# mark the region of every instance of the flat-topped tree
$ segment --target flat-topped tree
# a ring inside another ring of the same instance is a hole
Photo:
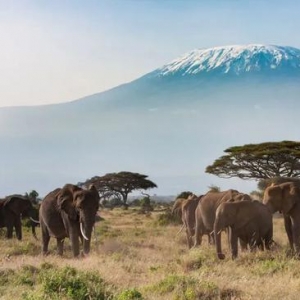
[[[214,174],[222,178],[228,178],[237,177],[243,179],[259,179],[257,180],[276,177],[300,177],[300,142],[294,141],[282,141],[280,142],[268,142],[257,144],[247,144],[243,146],[234,146],[223,151],[227,154],[215,160],[212,165],[207,166],[206,173]]]
[[[148,179],[148,175],[123,171],[116,173],[109,173],[103,176],[96,176],[90,179],[83,183],[86,187],[93,183],[98,191],[101,198],[108,198],[115,197],[121,200],[126,207],[127,203],[128,195],[135,190],[146,190],[158,187],[155,183]]]

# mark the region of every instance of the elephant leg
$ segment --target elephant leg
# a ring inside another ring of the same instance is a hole
[[[264,251],[264,243],[262,239],[260,239],[258,244],[258,248],[262,251]]]
[[[230,251],[231,249],[231,239],[232,231],[231,227],[227,227],[226,229],[225,227],[225,232],[227,233],[227,237],[228,247]]]
[[[21,219],[17,218],[15,221],[14,228],[15,226],[16,236],[18,240],[22,240],[22,228]]]
[[[244,252],[248,250],[248,243],[240,239],[239,238],[239,242],[241,249],[241,251]]]
[[[43,255],[47,255],[48,253],[48,247],[50,239],[50,236],[47,228],[43,222],[40,223],[42,235],[42,253]]]
[[[231,230],[231,242],[230,240],[231,247],[232,259],[235,260],[233,259],[237,258],[238,254],[238,238],[235,232],[233,231],[235,230]]]
[[[294,219],[292,219],[292,225],[293,239],[295,251],[297,256],[300,257],[300,226],[299,222]]]
[[[13,236],[13,225],[10,225],[10,223],[7,227],[6,237],[7,239],[11,239]]]
[[[187,227],[186,229],[186,233],[187,243],[189,250],[192,246],[192,236],[190,231]]]
[[[57,254],[61,256],[63,255],[64,239],[58,238],[56,239],[57,243]]]
[[[202,242],[202,234],[203,236],[202,227],[201,229],[202,225],[202,221],[201,223],[200,220],[196,220],[195,237],[194,247],[200,246]]]
[[[293,236],[292,225],[291,218],[288,216],[284,216],[284,222],[285,228],[288,238],[291,250],[294,250],[294,245]]]
[[[270,230],[267,234],[264,240],[264,242],[266,250],[270,250],[271,248],[271,247],[273,240],[273,230]]]

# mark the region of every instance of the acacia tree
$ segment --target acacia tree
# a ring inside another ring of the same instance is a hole
[[[125,206],[127,206],[128,195],[135,190],[147,190],[151,188],[156,188],[157,186],[155,183],[148,179],[148,176],[143,174],[128,172],[123,171],[118,173],[109,173],[103,176],[96,176],[92,178],[81,184],[81,185],[88,186],[91,184],[93,184],[99,192],[100,198],[107,199],[114,197],[122,201]]]
[[[28,192],[25,193],[25,197],[28,197],[31,201],[33,204],[37,204],[40,199],[38,198],[39,194],[36,190],[31,190],[28,194]]]
[[[181,193],[177,195],[176,199],[178,199],[182,198],[186,199],[190,196],[194,194],[190,191],[185,191],[181,192]]]
[[[217,159],[214,163],[206,168],[206,172],[212,174],[216,175],[222,178],[228,178],[237,177],[243,179],[255,179],[259,180],[277,177],[291,177],[295,178],[300,177],[300,142],[292,141],[283,141],[279,142],[269,142],[257,144],[249,144],[242,146],[234,146],[223,151],[227,154]]]

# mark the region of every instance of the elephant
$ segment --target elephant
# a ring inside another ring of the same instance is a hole
[[[269,250],[273,240],[273,229],[272,214],[267,206],[258,201],[225,202],[219,205],[216,212],[216,216],[214,224],[214,232],[216,243],[216,248],[218,259],[224,259],[225,255],[222,253],[221,240],[221,232],[224,228],[229,227],[231,228],[230,244],[231,247],[232,259],[235,259],[238,255],[238,239],[249,245],[252,252],[257,247],[264,251],[264,247]]]
[[[195,234],[195,223],[196,225],[195,216],[195,211],[197,207],[199,202],[203,196],[190,195],[187,199],[181,198],[177,199],[173,206],[172,212],[174,213],[174,212],[181,216],[183,227],[186,231],[187,243],[189,249],[192,248],[193,242],[193,237]],[[211,237],[209,233],[210,232],[204,232],[208,235],[209,243],[211,243]]]
[[[4,199],[0,199],[0,228],[7,227],[6,238],[11,239],[13,236],[13,228],[15,228],[16,236],[18,240],[22,240],[22,224],[21,219],[27,217],[31,219],[32,234],[36,239],[36,235],[34,221],[32,217],[33,215],[33,206],[30,200],[25,196],[15,194],[5,197]]]
[[[249,195],[238,192],[237,190],[230,189],[222,192],[209,192],[204,195],[198,205],[195,212],[196,223],[195,230],[195,240],[194,247],[201,245],[202,240],[202,236],[208,232],[212,234],[215,218],[215,214],[218,207],[221,203],[231,201],[253,201]],[[242,247],[244,248],[247,246],[242,243]]]
[[[272,213],[274,213],[278,211],[283,213],[284,219],[284,223],[290,247],[292,252],[295,252],[296,256],[300,257],[300,187],[299,183],[293,182],[287,182],[279,184],[273,184],[265,189],[263,200],[263,203],[269,208]]]
[[[90,251],[90,245],[92,229],[93,229],[97,212],[99,208],[99,200],[100,200],[98,192],[94,185],[91,185],[88,189],[84,189],[72,184],[66,184],[63,188],[58,188],[46,195],[41,204],[39,213],[40,223],[42,234],[42,252],[44,255],[48,254],[48,248],[50,237],[55,237],[57,242],[57,251],[58,255],[63,255],[63,243],[65,238],[69,237],[71,242],[71,246],[74,257],[77,257],[80,253],[79,239],[81,239],[83,244],[83,255],[87,255]]]

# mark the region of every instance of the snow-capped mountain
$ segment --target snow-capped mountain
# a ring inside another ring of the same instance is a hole
[[[284,140],[298,140],[300,135],[300,122],[299,118],[300,104],[300,50],[290,47],[255,45],[246,46],[229,46],[193,51],[133,81],[116,87],[110,90],[80,99],[70,103],[43,106],[0,108],[0,196],[36,189],[43,194],[65,183],[82,181],[95,175],[126,170],[147,174],[159,187],[158,194],[177,194],[184,190],[190,190],[200,194],[206,193],[208,185],[215,184],[224,189],[233,188],[243,191],[248,183],[237,180],[222,180],[204,173],[205,167],[221,155],[223,150],[230,146],[269,141]],[[251,183],[251,190],[255,189],[255,183]]]
[[[179,74],[183,76],[207,73],[232,74],[239,75],[244,73],[274,71],[287,71],[300,70],[300,49],[289,47],[271,45],[251,44],[249,45],[236,45],[210,48],[206,49],[197,49],[187,53],[149,74],[152,77],[166,77],[170,75],[177,75]]]

